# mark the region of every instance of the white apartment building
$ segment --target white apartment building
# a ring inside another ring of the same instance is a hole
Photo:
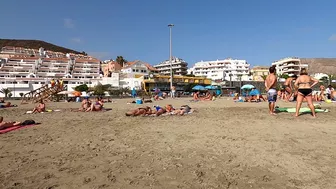
[[[306,64],[301,64],[300,59],[297,57],[288,57],[274,62],[273,61],[272,65],[276,66],[276,70],[277,74],[282,75],[282,74],[293,75],[299,75],[302,68],[308,68],[308,65]]]
[[[188,64],[187,62],[180,58],[174,57],[172,59],[172,70],[175,76],[176,75],[185,75],[187,74]],[[170,69],[171,67],[169,59],[164,61],[154,66],[154,68],[158,69],[160,74],[165,75],[170,75]]]
[[[75,59],[74,65],[72,71],[72,77],[75,78],[98,78],[103,76],[100,73],[100,61],[96,59]]]
[[[193,74],[196,76],[203,76],[208,78],[214,80],[240,81],[246,81],[251,80],[251,77],[249,73],[250,65],[251,64],[248,64],[246,60],[242,60],[227,58],[229,59],[210,61],[203,61],[195,63],[193,67],[188,70],[189,74]]]
[[[98,84],[110,84],[115,87],[126,87],[140,89],[145,75],[152,73],[157,73],[158,70],[147,63],[140,61],[129,62],[122,70],[121,74],[112,72],[111,77],[104,77],[101,73],[101,68],[100,61],[89,56],[85,56],[74,54],[66,54],[57,52],[45,51],[41,47],[39,50],[19,48],[17,47],[4,47],[0,52],[0,89],[7,88],[11,90],[12,97],[21,97],[20,93],[27,93],[49,83],[51,79],[62,79],[68,91],[72,91],[75,86],[82,84],[87,84],[91,87]],[[0,93],[0,97],[4,97],[4,94]]]

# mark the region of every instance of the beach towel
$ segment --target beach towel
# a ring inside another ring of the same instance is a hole
[[[2,134],[12,131],[19,129],[30,127],[38,124],[36,123],[34,124],[33,124],[22,126],[11,127],[6,129],[0,130],[0,134]]]
[[[279,112],[285,112],[294,113],[296,112],[296,108],[276,108],[275,110]],[[304,107],[305,108],[300,108],[299,112],[302,113],[311,113],[311,112],[310,108]],[[330,111],[327,109],[315,109],[315,112],[320,113],[325,113]]]

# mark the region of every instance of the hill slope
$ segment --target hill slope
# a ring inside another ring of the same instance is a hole
[[[46,50],[51,50],[49,51],[68,53],[83,54],[83,53],[70,49],[55,45],[44,41],[36,40],[28,40],[10,39],[0,39],[0,48],[1,48],[5,46],[11,46],[29,48],[34,49],[38,49],[41,47],[42,47]]]
[[[301,62],[301,63],[310,65],[309,66],[308,68],[310,74],[319,73],[332,74],[336,74],[336,58],[300,58]]]

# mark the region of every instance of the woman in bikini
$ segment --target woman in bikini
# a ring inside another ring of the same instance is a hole
[[[41,100],[38,106],[37,106],[33,109],[32,113],[39,113],[47,111],[45,109],[46,107],[44,102],[42,101],[44,100]]]
[[[297,76],[295,75],[292,76],[286,79],[285,83],[282,85],[284,86],[282,86],[286,93],[287,92],[288,94],[286,99],[287,103],[294,94],[293,91],[294,91],[293,84],[297,78]]]
[[[13,127],[19,126],[23,126],[28,125],[35,124],[35,121],[33,120],[27,120],[23,122],[12,121],[10,122],[5,122],[3,121],[3,117],[0,117],[0,130],[1,130]]]
[[[296,112],[295,117],[299,116],[299,111],[301,107],[303,100],[306,99],[309,107],[311,109],[313,118],[314,117],[316,117],[315,110],[313,103],[312,96],[312,87],[318,84],[318,80],[315,79],[309,76],[306,69],[302,69],[300,75],[296,80],[295,84],[294,84],[296,88],[298,88],[297,102],[296,107]]]
[[[177,115],[183,116],[184,115],[190,113],[194,111],[195,110],[191,109],[191,107],[187,105],[183,105],[178,109],[174,110],[174,114]]]
[[[150,107],[148,106],[145,107],[137,108],[126,113],[125,115],[128,116],[137,116],[141,115],[144,116],[152,114],[152,111]]]
[[[93,111],[101,111],[103,108],[103,102],[101,98],[99,97],[97,97],[95,103],[91,103],[91,107],[89,108],[87,108],[86,112]]]

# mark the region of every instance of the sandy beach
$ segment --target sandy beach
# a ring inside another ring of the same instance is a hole
[[[162,189],[184,188],[225,189],[251,188],[262,189],[336,189],[336,104],[323,103],[322,107],[331,110],[327,113],[318,113],[315,119],[308,114],[295,118],[293,113],[280,113],[276,116],[269,116],[266,103],[235,103],[225,97],[216,101],[210,102],[189,103],[189,99],[163,100],[149,105],[157,105],[172,104],[176,106],[187,104],[199,111],[186,116],[144,117],[125,117],[124,113],[128,110],[140,106],[133,104],[127,104],[125,99],[117,99],[115,103],[106,103],[105,106],[113,109],[111,111],[86,113],[72,112],[66,109],[79,107],[80,103],[47,103],[47,109],[61,109],[61,111],[41,114],[23,114],[32,108],[33,104],[25,105],[14,108],[0,109],[0,115],[7,120],[18,120],[33,119],[42,124],[0,135],[0,188],[27,189],[75,188],[88,189],[94,188],[133,189],[145,188]],[[280,107],[294,107],[295,103],[279,102]]]

